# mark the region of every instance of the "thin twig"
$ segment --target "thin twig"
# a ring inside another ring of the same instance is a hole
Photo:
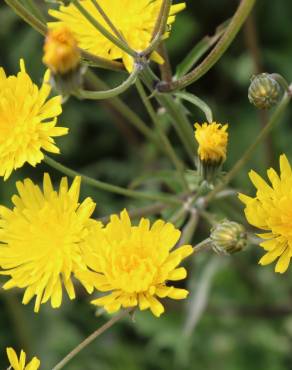
[[[64,358],[56,365],[51,369],[54,370],[59,370],[61,369],[69,362],[80,352],[91,343],[98,337],[113,326],[116,323],[121,319],[127,315],[132,311],[133,311],[133,308],[129,308],[110,319],[109,321],[99,328],[88,337],[75,348]]]

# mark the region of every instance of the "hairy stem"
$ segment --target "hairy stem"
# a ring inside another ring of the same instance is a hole
[[[217,62],[222,56],[231,44],[243,24],[250,13],[255,4],[255,0],[241,0],[240,4],[237,10],[229,24],[224,34],[217,44],[207,57],[203,60],[201,64],[197,66],[194,70],[177,80],[170,83],[162,82],[158,87],[159,92],[168,92],[180,89],[182,89],[198,80],[210,70]]]
[[[142,84],[138,79],[136,85],[139,94],[145,106],[147,111],[151,118],[157,130],[159,138],[167,154],[174,165],[178,173],[184,187],[187,191],[189,189],[188,184],[185,177],[184,169],[184,165],[178,157],[168,138],[165,134],[161,126],[161,123],[158,116],[153,108],[149,99],[147,96]]]

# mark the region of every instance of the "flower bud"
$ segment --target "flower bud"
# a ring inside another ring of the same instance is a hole
[[[213,248],[217,253],[224,254],[232,254],[240,251],[246,246],[247,242],[247,236],[244,228],[242,225],[232,221],[224,220],[212,228],[210,238],[213,244]]]
[[[198,169],[200,174],[207,182],[211,182],[215,177],[221,168],[224,161],[225,161],[228,141],[228,132],[227,134],[228,124],[222,125],[215,122],[210,123],[204,123],[201,125],[197,123],[194,125],[195,129],[195,138],[199,144],[198,153]]]
[[[67,27],[63,26],[51,29],[47,34],[44,46],[44,53],[43,60],[44,64],[48,66],[52,73],[53,81],[56,88],[63,94],[67,94],[79,88],[82,84],[82,78],[81,57],[75,37]]]
[[[266,73],[263,73],[256,76],[252,77],[250,86],[248,92],[248,96],[249,100],[256,108],[261,109],[268,109],[272,107],[277,104],[282,95],[282,89],[278,81],[276,80],[270,75]]]

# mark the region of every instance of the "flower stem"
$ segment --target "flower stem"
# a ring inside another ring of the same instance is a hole
[[[194,248],[194,253],[196,253],[200,252],[206,248],[210,246],[211,240],[212,239],[208,238],[204,240],[195,246],[194,246],[193,250]]]
[[[145,106],[147,111],[151,118],[156,128],[161,142],[164,148],[166,153],[174,165],[181,179],[183,185],[186,190],[189,190],[189,187],[185,177],[184,170],[184,165],[178,157],[168,138],[161,127],[161,123],[158,116],[153,108],[149,99],[147,96],[143,86],[141,82],[137,79],[136,86],[139,94]]]
[[[120,115],[127,119],[127,121],[141,133],[149,140],[159,147],[160,143],[156,136],[153,132],[143,120],[129,107],[118,97],[110,98],[107,103],[111,105]],[[106,83],[99,79],[100,78],[91,71],[89,69],[86,74],[86,81],[95,89],[101,89],[105,90],[109,88]]]
[[[146,56],[152,53],[156,48],[161,41],[161,37],[162,37],[165,31],[167,24],[169,14],[172,2],[171,0],[164,0],[161,6],[161,7],[156,23],[153,34],[153,37],[151,42],[147,48],[141,53]]]
[[[98,22],[87,10],[80,2],[79,0],[72,0],[71,2],[90,23],[105,37],[109,40],[115,45],[134,58],[138,57],[137,56],[137,53],[124,42],[116,37]]]
[[[109,329],[116,323],[121,319],[129,314],[133,309],[134,308],[130,308],[123,311],[119,314],[118,315],[113,317],[106,323],[95,331],[68,354],[56,365],[51,369],[54,370],[58,370],[62,369],[66,365],[80,352],[90,344],[97,338],[102,334]]]
[[[193,131],[189,122],[184,113],[182,109],[173,98],[170,94],[162,94],[156,93],[154,95],[160,105],[164,107],[171,117],[173,125],[190,159],[193,164],[196,153],[196,148],[195,141],[193,137]],[[145,68],[141,74],[143,81],[151,92],[155,83],[159,82],[159,80],[153,73],[150,68]]]
[[[127,90],[132,84],[134,84],[141,69],[141,67],[137,64],[136,64],[132,72],[129,76],[123,83],[116,87],[115,88],[103,91],[93,91],[81,90],[77,91],[74,95],[79,98],[84,99],[96,100],[100,100],[112,98],[121,94]]]
[[[49,157],[45,156],[44,162],[56,170],[70,177],[80,176],[83,182],[96,188],[102,190],[118,194],[129,197],[154,201],[160,201],[171,204],[180,204],[183,202],[177,198],[172,197],[162,193],[151,193],[136,191],[124,188],[118,186],[103,182],[81,174],[63,165]]]
[[[249,147],[225,177],[222,183],[217,186],[206,196],[205,200],[207,203],[211,201],[217,193],[221,191],[236,175],[243,166],[244,166],[251,156],[262,140],[268,135],[271,130],[279,120],[286,109],[291,99],[291,94],[285,93],[281,101],[270,119],[267,124],[259,134],[256,139]]]
[[[4,0],[8,6],[12,8],[15,12],[32,27],[36,30],[43,35],[46,35],[47,31],[47,28],[45,24],[39,20],[32,14],[17,0]]]
[[[198,80],[210,70],[217,62],[222,56],[228,48],[234,39],[243,24],[250,13],[252,9],[255,4],[255,0],[241,0],[240,4],[237,10],[229,24],[224,34],[214,48],[206,58],[195,69],[178,80],[167,83],[164,82],[157,86],[160,92],[168,92],[180,89],[182,89]]]
[[[119,31],[112,22],[111,20],[104,11],[103,9],[97,1],[98,0],[91,0],[94,5],[100,14],[116,36],[118,38],[128,46],[127,42]]]

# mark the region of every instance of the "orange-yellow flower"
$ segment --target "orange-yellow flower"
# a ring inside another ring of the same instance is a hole
[[[45,41],[44,50],[43,62],[55,73],[65,74],[77,68],[80,63],[80,53],[78,48],[77,43],[71,31],[65,26],[59,26],[59,27],[51,29],[48,33]]]

